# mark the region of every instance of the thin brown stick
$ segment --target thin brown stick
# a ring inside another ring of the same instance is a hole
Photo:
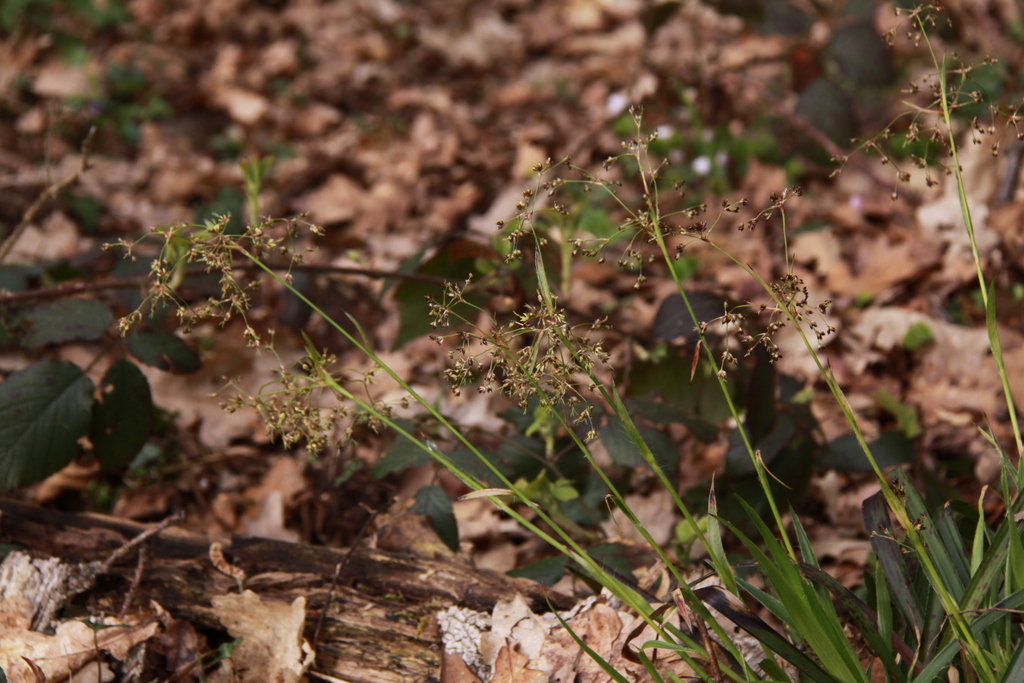
[[[100,573],[105,574],[109,572],[114,563],[126,555],[134,548],[143,543],[148,539],[160,533],[171,525],[184,519],[184,514],[180,511],[166,518],[160,522],[149,527],[128,542],[118,548],[101,564]]]
[[[144,543],[139,549],[137,563],[131,584],[118,613],[118,620],[124,619],[134,599],[137,589],[141,582],[147,558],[147,547]]]
[[[47,201],[55,198],[64,190],[76,182],[86,169],[91,146],[96,130],[94,125],[89,131],[82,143],[81,152],[81,159],[78,169],[62,180],[45,188],[24,214],[21,220],[9,236],[0,245],[0,263],[6,258],[16,242],[31,223]]]
[[[149,274],[124,278],[107,278],[90,282],[77,282],[17,292],[0,291],[0,302],[34,301],[61,298],[78,294],[143,287],[151,278]],[[359,275],[379,279],[391,279],[422,282],[434,284],[444,284],[444,278],[422,274],[350,267],[344,267],[316,264],[300,264],[284,265],[270,264],[271,269],[279,271],[299,271],[320,274]],[[185,270],[185,277],[197,277],[211,272],[204,266],[195,266]],[[232,267],[241,271],[254,271],[260,268],[251,262],[240,262]]]

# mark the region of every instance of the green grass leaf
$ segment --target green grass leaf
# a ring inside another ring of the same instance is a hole
[[[864,501],[862,507],[866,528],[870,536],[871,547],[879,561],[888,591],[892,594],[892,602],[898,607],[915,632],[919,632],[922,626],[924,607],[919,604],[911,587],[912,581],[898,543],[893,537],[890,527],[888,510],[882,493],[878,492]]]

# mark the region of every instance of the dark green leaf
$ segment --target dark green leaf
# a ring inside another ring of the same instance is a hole
[[[103,205],[101,201],[88,195],[79,195],[72,193],[65,193],[62,197],[62,202],[65,208],[79,225],[85,235],[95,235],[96,227],[103,210]]]
[[[910,647],[896,634],[891,634],[891,642],[884,641],[880,632],[877,616],[872,609],[836,579],[816,567],[801,563],[800,567],[805,577],[826,588],[833,596],[835,600],[853,620],[862,636],[880,658],[892,680],[899,680],[902,676],[893,653],[897,652],[904,662],[913,661],[914,656]]]
[[[857,86],[879,87],[889,84],[895,76],[892,64],[892,53],[875,28],[873,15],[863,20],[838,28],[833,34],[827,49],[827,55],[835,64],[840,74]]]
[[[952,557],[953,553],[964,552],[954,545],[947,545],[946,540],[939,532],[940,520],[937,524],[929,515],[925,501],[905,471],[900,469],[891,473],[897,487],[901,487],[904,492],[906,509],[909,516],[921,525],[921,535],[943,584],[955,601],[960,602],[965,590],[964,576],[958,571]]]
[[[61,283],[84,279],[88,277],[92,274],[90,270],[82,266],[74,264],[66,260],[61,260],[48,265],[43,272],[44,279],[52,283]]]
[[[851,140],[856,134],[857,130],[852,99],[844,90],[824,78],[817,78],[800,95],[795,112],[804,118],[817,128],[842,149],[848,148]]]
[[[38,275],[39,268],[34,266],[10,265],[0,265],[0,289],[14,292],[28,289],[29,278]]]
[[[1021,528],[1021,524],[1008,517],[1004,517],[997,532],[991,540],[982,560],[971,579],[962,602],[962,608],[966,611],[978,609],[981,605],[986,594],[994,587],[999,588],[1005,580],[1003,573],[1007,557],[1010,553],[1010,544],[1015,538],[1019,543]]]
[[[628,397],[649,399],[655,397],[665,405],[679,410],[689,419],[699,419],[711,423],[717,423],[730,417],[729,407],[720,389],[716,375],[717,370],[702,359],[698,364],[696,372],[691,381],[693,352],[686,352],[670,347],[663,357],[638,362],[633,365],[628,390]]]
[[[759,641],[766,650],[781,656],[789,662],[808,678],[821,683],[836,683],[837,679],[831,676],[816,662],[793,645],[782,635],[750,610],[740,601],[718,586],[706,586],[694,590],[695,595],[707,605],[716,610]]]
[[[629,398],[626,403],[631,415],[638,416],[649,422],[660,425],[675,424],[683,424],[698,439],[706,443],[710,443],[718,438],[719,430],[716,424],[708,420],[689,416],[685,411],[665,403],[648,398]]]
[[[372,476],[376,478],[382,478],[395,471],[424,465],[432,460],[431,454],[407,438],[398,434],[387,453],[375,464],[372,470]],[[408,430],[413,426],[409,421],[399,421],[407,423],[401,427]]]
[[[776,429],[777,417],[779,382],[774,364],[763,347],[759,346],[754,351],[755,364],[748,383],[745,397],[746,413],[745,423],[750,439],[757,444],[774,432],[780,431]],[[782,442],[789,440],[787,435]],[[763,453],[766,460],[769,458]]]
[[[627,432],[622,422],[614,415],[609,415],[607,424],[599,428],[598,432],[600,440],[605,447],[613,461],[617,464],[626,467],[635,467],[643,463],[643,459],[635,444]]]
[[[1019,640],[1016,646],[1001,680],[1002,683],[1013,683],[1016,681],[1024,680],[1024,640]]]
[[[821,464],[829,468],[847,472],[871,472],[871,467],[853,433],[837,438],[831,442]],[[914,443],[901,431],[888,431],[875,441],[868,445],[879,467],[886,468],[912,462],[915,454]]]
[[[202,224],[208,221],[216,223],[224,216],[231,216],[225,227],[225,233],[229,235],[238,235],[245,229],[241,217],[244,211],[245,201],[244,194],[234,186],[228,185],[222,185],[217,191],[215,198],[208,204],[203,205],[197,208],[195,214],[197,223]]]
[[[552,586],[560,580],[564,574],[568,563],[568,557],[564,555],[558,555],[545,558],[506,572],[509,576],[523,578],[527,578],[548,586]]]
[[[458,551],[458,533],[457,524],[449,495],[439,486],[427,485],[419,489],[415,496],[415,502],[410,508],[411,512],[428,516],[432,521],[435,531],[444,543],[454,551]]]
[[[763,672],[767,674],[772,679],[782,681],[789,680],[789,676],[778,662],[773,659],[766,658],[759,661],[759,666]]]
[[[516,433],[524,433],[534,422],[534,414],[539,405],[539,402],[536,397],[531,397],[528,402],[528,406],[524,409],[516,407],[510,408],[500,413],[500,417],[511,425]]]
[[[774,461],[794,439],[797,430],[793,420],[789,415],[782,415],[775,424],[771,432],[754,442],[754,448],[760,451],[762,461],[767,465],[771,465]],[[744,476],[753,474],[755,469],[749,453],[737,430],[733,430],[730,436],[730,448],[726,455],[727,471],[732,476]],[[806,467],[813,468],[814,462],[808,462]]]
[[[640,435],[651,451],[659,468],[673,481],[678,477],[679,457],[678,451],[669,437],[661,431],[644,426],[639,428]]]
[[[678,294],[671,294],[661,301],[651,331],[652,340],[685,344],[691,350],[699,338],[698,330],[682,296]],[[727,299],[704,292],[694,291],[686,294],[698,322],[709,323],[724,314],[729,303]]]
[[[397,349],[413,339],[428,335],[432,332],[430,312],[425,299],[429,298],[441,304],[443,296],[441,284],[404,279],[395,289],[395,298],[399,306],[400,328],[393,347]],[[457,284],[463,283],[474,271],[478,258],[495,259],[496,255],[490,248],[465,239],[460,239],[444,246],[432,257],[421,265],[416,272],[423,275],[435,276]],[[451,308],[450,325],[458,326],[462,318],[475,321],[477,309],[487,301],[483,293],[471,292],[466,295],[467,303],[453,304]]]
[[[893,536],[889,521],[889,513],[882,493],[878,492],[866,499],[862,505],[862,511],[871,546],[879,560],[884,578],[893,601],[900,609],[904,616],[915,630],[919,630],[922,623],[921,609],[910,586],[912,581],[898,543]]]
[[[948,502],[937,510],[933,516],[934,528],[942,542],[942,546],[946,549],[952,569],[956,571],[961,582],[965,585],[969,584],[971,577],[971,571],[968,565],[968,553],[953,517],[950,505]]]
[[[20,317],[31,326],[21,343],[25,348],[38,348],[46,345],[76,340],[94,340],[100,338],[114,320],[108,305],[100,301],[80,299],[66,299],[34,307]]]
[[[632,568],[628,560],[625,555],[625,547],[620,543],[601,543],[588,548],[587,552],[593,560],[599,564],[603,569],[613,572],[621,577],[628,578],[632,576]]]
[[[90,438],[96,455],[105,470],[115,470],[125,466],[134,458],[149,437],[153,423],[153,403],[148,380],[135,364],[124,360],[117,360],[106,372],[102,380],[100,402],[94,406]]]
[[[502,482],[479,456],[470,449],[456,449],[447,454],[450,461],[456,466],[488,486],[501,486]],[[481,452],[492,464],[497,456],[492,451],[482,450]]]
[[[194,351],[180,338],[172,333],[150,330],[140,330],[127,337],[126,341],[129,351],[140,361],[153,367],[178,374],[185,374],[197,371],[200,367],[200,360],[198,354]]]
[[[524,478],[530,480],[536,478],[545,464],[545,445],[541,440],[529,437],[522,434],[515,434],[499,446],[496,454],[502,470],[510,479]]]
[[[77,440],[85,434],[90,423],[93,398],[93,383],[78,367],[69,362],[42,361],[8,377],[0,386],[0,490],[6,490],[41,480],[70,463],[80,449]]]

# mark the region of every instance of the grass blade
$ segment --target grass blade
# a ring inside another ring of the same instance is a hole
[[[919,643],[921,638],[922,619],[920,607],[908,581],[908,570],[899,546],[894,538],[890,527],[888,511],[883,494],[879,491],[864,501],[862,508],[866,528],[869,534],[871,546],[880,563],[885,581],[895,603],[915,632]]]

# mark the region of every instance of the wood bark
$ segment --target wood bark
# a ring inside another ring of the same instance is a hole
[[[264,598],[290,602],[300,595],[307,599],[306,638],[311,641],[322,612],[328,604],[315,650],[318,658],[310,671],[313,679],[351,681],[355,683],[398,683],[438,680],[442,646],[433,615],[451,604],[489,613],[497,601],[522,593],[536,612],[572,607],[573,600],[533,582],[479,569],[457,560],[431,558],[359,547],[343,550],[254,538],[235,537],[222,547],[226,560],[245,571],[245,587]],[[212,566],[209,540],[170,527],[145,541],[146,557],[141,579],[134,591],[134,605],[143,606],[153,599],[175,617],[186,620],[204,632],[223,630],[210,611],[211,598],[239,590],[237,582]],[[0,498],[0,542],[21,546],[36,554],[56,557],[80,567],[106,560],[116,550],[146,530],[145,525],[102,515],[63,513]],[[92,613],[117,614],[136,572],[137,551],[132,551],[94,579],[74,602]],[[339,564],[342,568],[332,589],[331,584]]]

